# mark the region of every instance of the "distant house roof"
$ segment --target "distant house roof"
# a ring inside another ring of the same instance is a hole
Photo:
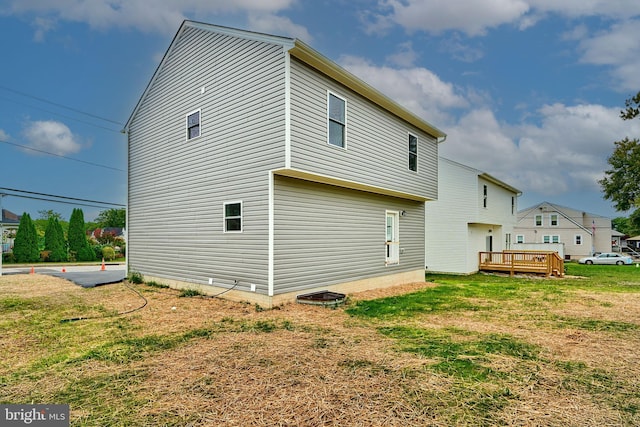
[[[522,193],[522,191],[492,176],[485,172],[469,166],[460,163],[444,157],[439,156],[439,160],[448,162],[456,165],[459,167],[465,168],[476,173],[479,177],[484,179],[494,184],[520,196]]]
[[[12,212],[5,209],[2,209],[2,217],[1,222],[6,225],[11,224],[16,224],[16,225],[20,223],[20,219],[21,217]]]

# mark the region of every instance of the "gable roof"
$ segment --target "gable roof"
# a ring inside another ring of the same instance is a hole
[[[436,138],[437,142],[442,142],[447,138],[445,133],[408,110],[362,80],[319,53],[303,42],[297,39],[266,34],[188,20],[184,20],[143,93],[121,132],[127,133],[131,122],[134,118],[152,86],[180,36],[188,28],[194,28],[252,40],[281,45],[291,55],[323,74],[342,84],[387,111],[402,119],[428,134]]]
[[[537,209],[541,209],[544,207],[548,207],[552,209],[559,214],[564,218],[579,228],[583,229],[590,234],[593,234],[593,230],[590,229],[581,224],[566,214],[566,211],[570,211],[581,212],[590,216],[590,217],[608,219],[607,217],[582,211],[578,209],[571,208],[544,201],[534,206],[518,211],[518,217],[523,216],[518,219],[518,223],[533,211]]]
[[[12,212],[5,209],[2,209],[2,213],[0,221],[4,224],[19,224],[20,220],[21,217]]]
[[[444,161],[469,170],[477,174],[477,176],[486,180],[496,185],[505,189],[510,192],[512,192],[519,196],[523,193],[516,188],[498,179],[487,173],[477,169],[443,157],[439,156],[439,161]]]

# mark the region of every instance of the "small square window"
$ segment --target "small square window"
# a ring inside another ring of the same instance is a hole
[[[516,238],[516,243],[517,243],[521,244],[525,242],[524,237],[524,235],[517,235]]]
[[[242,202],[229,202],[224,204],[224,232],[242,232]]]
[[[582,236],[580,235],[575,235],[575,245],[582,245]]]
[[[418,139],[416,136],[409,134],[409,141],[408,139],[409,144],[408,148],[409,156],[409,170],[417,172],[418,164]]]
[[[189,113],[186,117],[186,136],[187,140],[189,140],[200,136],[201,132],[200,119],[200,110]]]

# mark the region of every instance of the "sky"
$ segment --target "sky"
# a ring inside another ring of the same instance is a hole
[[[50,199],[35,193],[81,199],[68,204],[10,196],[2,197],[2,208],[37,219],[40,211],[53,210],[68,220],[74,207],[82,208],[87,221],[93,220],[100,211],[126,204],[127,179],[126,136],[120,132],[184,19],[298,38],[446,133],[448,139],[438,147],[442,156],[481,170],[523,191],[518,203],[520,210],[545,201],[609,217],[628,216],[626,212],[616,212],[610,201],[604,200],[598,182],[603,176],[616,141],[640,136],[640,120],[624,121],[619,117],[625,101],[640,90],[640,0],[232,0],[0,0],[0,187],[32,193],[10,193]]]

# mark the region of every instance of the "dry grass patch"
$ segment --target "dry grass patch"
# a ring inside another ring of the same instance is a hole
[[[481,297],[462,287],[447,306],[446,294],[435,301],[432,310],[409,315],[365,318],[338,308],[289,304],[270,310],[257,310],[254,305],[201,297],[180,298],[178,291],[141,285],[132,286],[137,292],[120,283],[86,290],[61,279],[37,275],[0,277],[0,346],[9,350],[0,362],[0,401],[8,403],[39,402],[71,403],[72,425],[317,426],[529,425],[564,426],[640,424],[639,357],[640,294],[595,292],[579,289],[556,294],[534,288],[522,299],[516,285]],[[441,285],[418,283],[349,295],[348,309],[377,298],[397,297],[400,305],[409,292],[433,292]],[[69,317],[90,317],[94,319],[60,323]]]

